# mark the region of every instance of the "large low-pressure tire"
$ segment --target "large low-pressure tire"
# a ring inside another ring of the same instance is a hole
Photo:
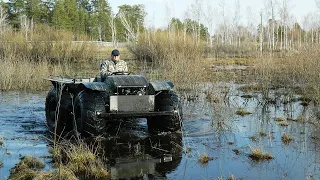
[[[72,125],[71,124],[72,120],[71,109],[71,98],[70,96],[66,94],[62,94],[60,97],[57,90],[54,86],[48,93],[46,99],[45,106],[45,110],[47,125],[49,129],[50,132],[55,133],[59,135],[63,132],[67,132],[72,129]]]
[[[108,97],[106,93],[107,92],[103,92],[88,90],[83,90],[76,96],[74,104],[75,123],[73,123],[73,128],[76,134],[80,133],[80,135],[85,137],[89,136],[93,136],[97,135],[102,134],[106,124],[104,120],[104,119],[98,117],[98,113],[105,113],[106,111],[106,104],[108,104]]]
[[[182,111],[182,107],[179,100],[177,95],[172,91],[163,91],[155,97],[155,111],[178,111],[178,113],[173,115],[164,116],[160,116],[148,117],[147,119],[148,129],[152,131],[155,130],[172,131],[176,131],[181,129]]]

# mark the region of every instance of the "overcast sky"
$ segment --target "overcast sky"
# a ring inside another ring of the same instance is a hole
[[[186,16],[185,14],[192,5],[196,0],[109,0],[110,5],[115,13],[118,12],[118,6],[125,4],[131,5],[138,4],[145,4],[145,9],[148,14],[145,21],[147,26],[153,26],[157,28],[165,27],[168,23],[168,17],[177,17],[183,20]],[[309,13],[317,11],[315,0],[288,0],[290,7],[290,14],[295,17],[297,22],[302,23],[303,18]],[[247,22],[248,16],[248,7],[250,6],[252,13],[252,17],[255,21],[259,21],[259,13],[265,6],[265,0],[239,0],[241,9],[240,11],[241,15],[240,14],[241,22],[243,23]],[[197,0],[201,2],[202,2],[204,11],[207,7],[208,2],[212,8],[217,11],[220,7],[219,4],[221,0]],[[234,14],[235,0],[224,0],[226,5],[226,13],[231,15]],[[284,0],[276,0],[281,2]],[[219,17],[214,17],[215,20]],[[279,14],[278,12],[275,13]]]

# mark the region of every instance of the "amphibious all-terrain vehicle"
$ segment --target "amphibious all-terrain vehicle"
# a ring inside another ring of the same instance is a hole
[[[177,95],[173,90],[173,84],[169,81],[156,81],[150,82],[144,77],[140,75],[130,75],[130,73],[116,72],[102,80],[100,77],[92,78],[63,78],[55,77],[45,78],[53,83],[53,87],[48,93],[45,104],[46,120],[50,131],[59,133],[66,132],[71,130],[79,133],[84,136],[97,135],[102,135],[113,129],[118,128],[112,126],[113,122],[126,119],[132,117],[143,117],[147,118],[148,130],[154,130],[175,131],[180,129],[180,122],[182,118],[182,110],[180,102]]]

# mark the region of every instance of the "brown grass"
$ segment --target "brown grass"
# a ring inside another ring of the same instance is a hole
[[[51,152],[53,153],[53,158],[55,162],[55,166],[59,167],[64,166],[76,175],[79,176],[85,176],[86,178],[101,179],[107,178],[109,175],[109,173],[104,165],[102,161],[99,157],[95,148],[91,148],[86,144],[84,142],[80,142],[75,144],[71,142],[67,141],[62,141],[57,144],[55,149]]]
[[[26,38],[24,32],[8,32],[0,37],[0,64],[1,62],[0,71],[0,90],[41,90],[48,89],[49,82],[45,82],[43,78],[47,77],[51,74],[63,76],[69,76],[77,74],[78,70],[71,68],[71,64],[76,63],[88,63],[98,57],[97,52],[97,46],[86,43],[72,43],[72,33],[55,30],[44,26],[36,27],[34,31]],[[98,65],[96,68],[98,73]],[[104,58],[108,57],[106,54]]]
[[[286,144],[291,143],[289,142],[293,141],[293,138],[288,134],[287,133],[283,134],[283,136],[281,138],[282,142]]]
[[[15,167],[10,170],[11,172],[9,179],[15,180],[26,179],[33,179],[41,169],[43,169],[45,166],[43,162],[41,162],[39,158],[34,158],[30,156],[25,156],[27,157],[23,157],[21,160]]]
[[[281,87],[285,88],[289,91],[295,92],[299,88],[299,93],[305,97],[318,101],[320,98],[320,81],[319,74],[320,70],[319,61],[320,51],[318,46],[306,48],[297,53],[291,54],[281,58],[267,57],[261,58],[255,66],[255,71],[253,74],[260,83],[265,84],[268,88],[277,87]]]
[[[264,153],[262,149],[258,147],[254,147],[252,148],[251,149],[251,153],[249,155],[250,158],[254,160],[261,161],[265,160],[269,160],[273,159],[272,155],[269,153]]]
[[[281,117],[277,117],[273,119],[276,121],[279,122],[285,121],[285,118]]]
[[[282,121],[278,124],[281,126],[288,126],[289,124],[289,123],[285,121]]]
[[[151,61],[152,66],[153,70],[157,75],[152,78],[165,79],[172,80],[175,84],[179,84],[179,87],[186,86],[185,88],[193,88],[200,81],[205,78],[200,60],[204,58],[204,44],[200,43],[197,43],[193,37],[188,35],[184,36],[183,37],[183,33],[170,33],[166,31],[159,31],[155,32],[151,31],[146,31],[140,35],[137,43],[131,45],[129,48],[133,54],[134,54],[141,60]],[[156,68],[159,71],[155,71]]]
[[[236,112],[237,115],[243,116],[251,114],[253,113],[251,113],[245,109],[243,108],[239,108]]]
[[[0,60],[2,64],[0,67],[0,90],[41,90],[48,89],[48,87],[51,83],[49,81],[45,81],[43,78],[47,77],[51,74],[66,76],[70,75],[72,72],[71,67],[68,63],[60,64],[55,65],[45,61],[37,62],[33,62],[26,60],[21,59],[17,61],[13,59],[9,59],[5,60]]]
[[[208,156],[207,154],[202,154],[204,155],[201,155],[198,161],[202,164],[206,164],[210,161],[214,159],[213,158]]]
[[[41,172],[37,173],[37,174],[34,178],[34,180],[44,180],[42,179],[49,180],[58,180],[56,179],[63,180],[76,180],[78,179],[75,175],[71,170],[64,166],[59,166],[56,171],[52,172]]]

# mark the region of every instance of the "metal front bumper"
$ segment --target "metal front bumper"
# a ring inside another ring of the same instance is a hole
[[[176,110],[172,111],[168,111],[150,112],[117,112],[101,113],[97,112],[97,116],[101,118],[116,118],[133,117],[139,117],[144,118],[142,117],[159,116],[177,115],[178,115],[179,112]]]

